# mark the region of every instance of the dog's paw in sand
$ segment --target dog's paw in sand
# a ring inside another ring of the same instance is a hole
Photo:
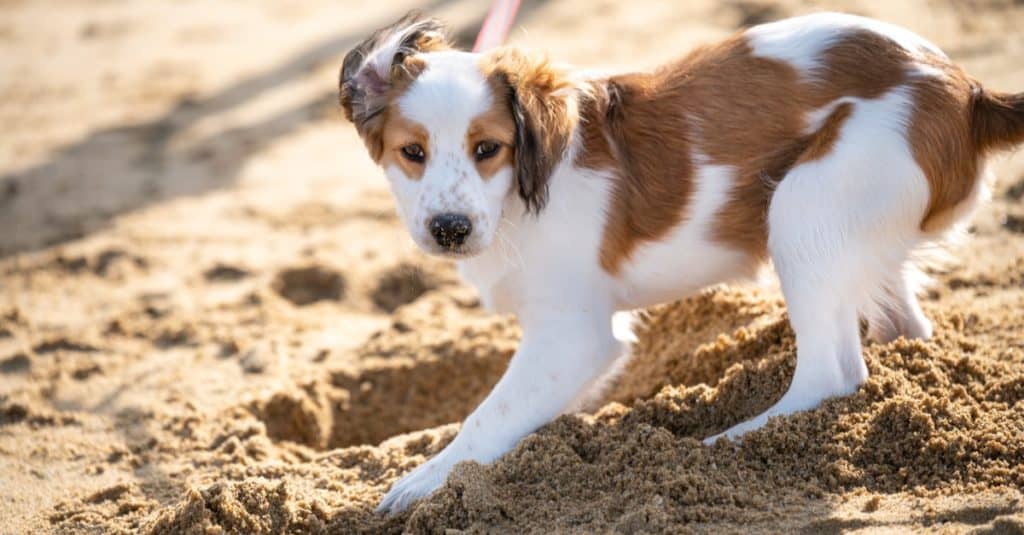
[[[720,439],[724,438],[729,439],[733,439],[727,433],[723,432],[706,438],[702,440],[703,445],[707,446],[711,446],[715,444]]]
[[[448,461],[443,453],[419,466],[393,484],[376,509],[377,513],[397,513],[405,510],[415,501],[429,494],[435,490],[444,482],[454,463]]]
[[[722,433],[708,438],[703,441],[705,445],[710,445],[723,437],[732,440],[740,439],[744,434],[761,428],[767,424],[771,418],[788,416],[797,413],[814,409],[827,399],[835,397],[843,397],[853,394],[867,378],[867,369],[859,353],[850,352],[852,356],[847,362],[854,361],[845,367],[843,362],[816,361],[810,366],[801,364],[811,360],[805,357],[801,362],[799,352],[797,366],[790,388],[779,401],[761,414],[733,426]],[[822,372],[829,365],[833,366],[831,372]]]
[[[746,433],[757,429],[764,425],[767,421],[767,415],[762,415],[753,419],[743,422],[732,427],[723,432],[704,439],[702,443],[706,446],[711,446],[721,439],[725,439],[735,442],[739,442]]]

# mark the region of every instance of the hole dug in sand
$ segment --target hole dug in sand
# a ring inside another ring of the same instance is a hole
[[[462,420],[485,396],[504,370],[518,339],[518,330],[510,319],[476,317],[457,329],[437,328],[420,324],[418,329],[410,327],[408,319],[397,318],[391,328],[380,333],[357,351],[360,367],[334,369],[323,379],[273,395],[257,411],[272,439],[296,442],[315,448],[335,448],[378,443],[392,436]]]
[[[278,273],[272,284],[272,288],[276,293],[296,306],[305,306],[324,300],[338,301],[343,298],[346,286],[345,280],[341,274],[337,272],[322,266],[312,266],[286,269]]]
[[[412,302],[427,292],[438,287],[438,281],[430,274],[418,266],[406,263],[402,263],[388,270],[381,275],[378,283],[371,295],[372,300],[377,307],[388,313],[394,312],[398,307]]]
[[[251,276],[250,270],[230,264],[224,263],[217,263],[203,272],[204,279],[211,282],[232,282],[241,280]]]

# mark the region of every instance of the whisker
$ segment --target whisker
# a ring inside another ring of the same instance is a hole
[[[521,254],[515,242],[508,237],[504,231],[503,226],[506,225],[512,229],[516,229],[514,223],[506,218],[502,217],[496,230],[496,235],[503,246],[502,251],[505,261],[515,268],[520,268],[523,266]],[[510,252],[515,254],[515,258],[511,257]]]

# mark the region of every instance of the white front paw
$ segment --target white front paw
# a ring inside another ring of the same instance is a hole
[[[724,432],[706,438],[701,442],[706,446],[712,446],[722,438],[729,440],[734,441],[742,435],[744,431],[736,431],[735,428],[731,428]]]
[[[444,482],[454,463],[446,460],[443,452],[437,456],[416,468],[394,483],[375,510],[382,513],[395,513],[403,511],[414,501],[429,494],[438,488]]]
[[[766,413],[733,426],[721,433],[707,438],[703,440],[703,444],[710,447],[720,439],[725,438],[732,441],[738,441],[745,434],[761,427],[767,422],[768,417]]]

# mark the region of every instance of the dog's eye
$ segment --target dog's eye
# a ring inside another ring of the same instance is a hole
[[[417,163],[422,163],[425,159],[425,154],[421,145],[417,144],[412,144],[401,147],[401,154],[408,160]]]
[[[476,145],[474,152],[475,157],[477,161],[488,159],[496,155],[501,147],[499,143],[491,141],[482,141]]]

